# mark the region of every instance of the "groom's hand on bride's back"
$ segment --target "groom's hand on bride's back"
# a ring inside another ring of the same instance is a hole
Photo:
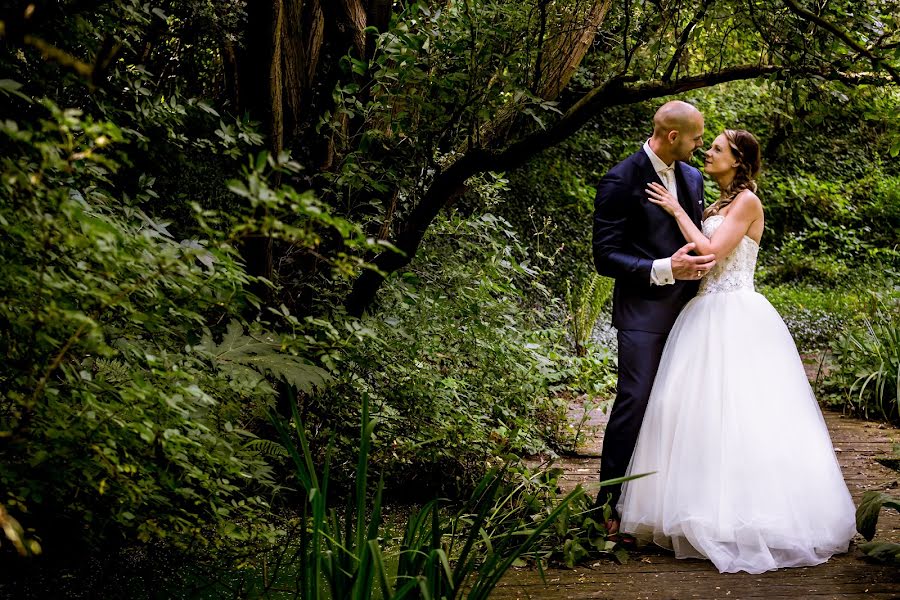
[[[715,256],[711,254],[700,256],[694,256],[689,254],[695,247],[695,243],[687,243],[672,255],[671,259],[672,273],[675,279],[680,280],[698,280],[712,269],[715,265]]]

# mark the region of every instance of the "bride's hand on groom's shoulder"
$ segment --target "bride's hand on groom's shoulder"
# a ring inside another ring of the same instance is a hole
[[[682,207],[675,198],[665,187],[660,184],[655,182],[651,182],[646,189],[648,196],[648,200],[655,205],[659,206],[669,214],[676,217],[678,212],[683,212]]]
[[[700,279],[710,271],[715,265],[715,256],[711,254],[699,256],[693,256],[688,254],[695,249],[696,244],[692,242],[686,244],[673,254],[671,258],[671,264],[673,277],[677,280],[696,280]]]

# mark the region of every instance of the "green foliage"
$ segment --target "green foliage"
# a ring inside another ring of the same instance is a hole
[[[186,546],[273,532],[267,527],[270,495],[280,487],[249,429],[276,397],[264,374],[307,389],[324,382],[324,372],[304,357],[283,353],[284,342],[257,323],[245,330],[237,319],[241,310],[258,301],[243,290],[250,281],[230,240],[257,233],[245,210],[229,217],[194,206],[195,223],[177,225],[150,217],[140,205],[156,201],[152,178],[142,178],[138,196],[119,195],[116,177],[125,161],[129,132],[45,101],[35,124],[3,121],[2,191],[5,201],[0,204],[0,319],[4,332],[0,341],[6,359],[0,367],[0,485],[6,506],[40,534],[99,543],[113,539],[163,539]],[[272,215],[289,208],[307,233],[318,223],[337,228],[342,225],[310,199],[291,203],[297,194],[281,188],[266,195]],[[313,246],[315,236],[299,237],[292,228],[263,224],[267,230]],[[248,189],[268,189],[258,171],[268,163],[264,154],[256,163]],[[215,343],[222,322],[230,322],[220,343]],[[292,351],[305,348],[294,341]]]
[[[567,290],[567,301],[569,312],[569,321],[571,334],[574,341],[576,355],[583,356],[587,353],[587,345],[597,321],[603,309],[611,298],[614,284],[613,279],[593,273],[573,290],[571,288]]]
[[[766,177],[766,193],[767,228],[778,251],[765,274],[768,282],[802,281],[835,284],[847,279],[852,267],[868,264],[890,264],[896,262],[897,254],[893,244],[900,226],[896,213],[897,181],[875,169],[860,180],[850,183],[842,181],[819,181],[814,175],[781,177],[771,176]]]
[[[453,161],[458,152],[472,144],[472,131],[480,131],[485,138],[499,137],[519,113],[531,123],[540,125],[558,112],[554,104],[536,96],[530,84],[535,47],[529,44],[535,33],[528,25],[530,7],[493,0],[479,0],[467,4],[452,3],[438,9],[420,1],[404,3],[393,15],[389,29],[376,37],[373,55],[366,61],[350,55],[341,58],[344,75],[333,89],[334,109],[323,112],[317,124],[318,132],[336,141],[342,154],[339,170],[320,174],[337,196],[345,199],[345,210],[372,232],[408,216],[435,173]],[[587,6],[566,0],[565,4],[572,15],[584,14]],[[361,125],[356,134],[348,136],[344,126],[348,118]],[[553,20],[566,19],[568,13],[562,10]],[[384,197],[394,190],[399,192],[390,202]],[[489,31],[490,35],[478,35],[477,31]]]
[[[857,529],[867,542],[859,545],[860,550],[867,556],[877,561],[900,564],[900,544],[891,542],[873,541],[878,518],[882,507],[892,508],[900,512],[900,500],[882,492],[874,491],[869,491],[864,494],[856,513]]]
[[[564,565],[570,568],[587,560],[602,557],[611,557],[622,563],[627,562],[629,553],[608,539],[604,523],[611,515],[610,507],[606,505],[594,510],[592,506],[594,499],[586,495],[579,495],[567,503],[553,524],[543,532],[531,549],[521,554],[517,566],[535,565],[540,568],[550,565]],[[559,478],[563,470],[545,465],[532,469],[520,465],[510,469],[508,478],[500,495],[504,500],[493,508],[486,524],[486,530],[490,533],[529,528],[531,523],[544,521],[560,502]]]
[[[353,444],[345,424],[358,413],[358,404],[350,399],[366,394],[372,399],[373,412],[382,422],[373,450],[376,464],[383,468],[387,479],[420,489],[467,487],[481,476],[486,458],[512,451],[531,453],[547,448],[559,431],[558,423],[565,421],[565,402],[552,391],[570,385],[584,368],[571,357],[563,328],[555,319],[561,308],[538,284],[539,273],[529,263],[526,252],[508,223],[491,215],[466,219],[454,214],[436,224],[409,270],[391,279],[385,286],[385,298],[375,315],[340,325],[352,343],[342,344],[336,331],[331,338],[340,349],[321,358],[335,376],[335,383],[326,392],[303,399],[308,421],[317,430],[338,432],[337,455],[346,456]],[[536,294],[544,298],[547,306],[536,312],[528,300]]]
[[[828,387],[835,390],[848,408],[862,416],[895,420],[900,418],[900,349],[900,325],[897,296],[886,295],[879,301],[879,305],[873,317],[864,319],[861,325],[846,331],[839,336],[832,345],[836,368],[827,382]]]
[[[509,193],[505,194],[502,202],[490,208],[512,223],[515,229],[527,239],[537,261],[544,265],[542,281],[557,297],[568,298],[573,282],[588,282],[593,272],[591,241],[591,229],[595,191],[594,187],[604,172],[604,167],[612,166],[624,151],[627,155],[636,148],[635,140],[627,140],[628,131],[624,130],[608,138],[589,129],[575,136],[559,147],[547,151],[530,162],[527,167],[509,173]]]
[[[297,573],[299,597],[311,600],[321,598],[369,599],[374,596],[392,600],[465,597],[471,599],[488,598],[502,576],[522,554],[527,554],[570,503],[584,495],[579,488],[560,500],[546,515],[512,527],[491,523],[498,513],[505,514],[514,495],[501,496],[504,470],[492,470],[477,485],[469,502],[448,519],[441,514],[439,501],[430,502],[409,517],[396,562],[386,559],[380,540],[382,533],[381,511],[382,481],[377,485],[370,509],[367,502],[370,442],[377,423],[369,418],[368,400],[365,396],[362,403],[362,420],[354,493],[348,496],[342,522],[337,512],[326,507],[332,454],[330,449],[321,472],[317,469],[295,402],[291,403],[298,446],[294,444],[288,431],[277,416],[273,421],[292,457],[297,477],[305,496],[301,518],[304,523],[299,541]],[[388,564],[396,564],[395,570],[389,570]]]
[[[262,374],[266,373],[285,381],[299,390],[309,392],[315,387],[323,387],[328,376],[327,372],[321,368],[307,363],[303,359],[280,352],[281,345],[272,334],[264,333],[259,337],[245,335],[243,326],[234,318],[228,325],[221,343],[216,344],[209,329],[204,329],[204,334],[197,349],[208,354],[217,365],[223,365],[235,375],[239,374],[247,379],[249,387],[256,387],[264,381]]]

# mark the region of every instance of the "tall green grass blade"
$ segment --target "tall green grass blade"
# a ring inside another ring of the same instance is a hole
[[[558,517],[573,500],[585,492],[579,487],[567,494],[554,509],[531,533],[524,542],[518,545],[506,558],[501,561],[498,554],[494,553],[487,558],[471,591],[468,596],[468,600],[486,600],[494,589],[501,578],[509,569],[517,558],[530,549],[542,534]],[[508,538],[514,534],[508,534]]]
[[[391,585],[388,575],[381,548],[377,540],[371,538],[368,543],[370,555],[372,556],[373,570],[378,579],[378,583],[380,588],[383,600],[392,600]]]
[[[416,578],[417,579],[422,597],[423,600],[433,600],[434,597],[431,590],[428,585],[428,581],[423,577]]]
[[[371,436],[375,422],[369,423],[369,399],[367,394],[363,394],[362,411],[360,434],[360,445],[356,476],[356,508],[355,512],[356,522],[356,549],[362,548],[365,544],[367,529],[365,525],[366,515],[366,493],[368,485],[368,467]]]
[[[406,598],[413,598],[418,599],[415,595],[419,590],[419,577],[415,577],[405,582],[403,585],[395,589],[394,593],[390,598],[390,600],[406,600]]]
[[[482,490],[476,505],[478,512],[470,527],[470,531],[465,543],[457,559],[457,565],[454,575],[453,583],[455,588],[460,588],[465,579],[475,566],[471,556],[471,553],[477,539],[479,538],[488,513],[501,483],[503,471],[492,469],[482,480],[476,490]]]

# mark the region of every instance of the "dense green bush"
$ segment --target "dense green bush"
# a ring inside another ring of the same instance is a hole
[[[832,343],[832,350],[836,366],[825,385],[834,393],[835,399],[856,414],[866,417],[898,421],[900,417],[900,320],[900,301],[895,290],[893,294],[887,293],[878,297],[878,305],[872,316],[863,320],[860,325],[845,331]]]
[[[259,231],[314,246],[316,228],[340,225],[309,196],[287,189],[269,190],[262,169],[283,167],[263,154],[231,188],[250,199],[243,211],[226,216],[194,206],[194,224],[156,220],[141,208],[157,200],[151,176],[140,179],[138,196],[130,197],[116,188],[114,180],[126,154],[131,133],[47,101],[32,109],[44,115],[32,124],[3,121],[2,202],[0,206],[0,343],[5,359],[0,367],[0,494],[18,520],[38,533],[91,541],[165,538],[182,547],[207,542],[222,534],[240,539],[265,530],[271,495],[281,486],[253,442],[252,424],[276,398],[264,374],[307,390],[323,382],[325,373],[300,356],[282,353],[283,341],[256,322],[245,331],[238,318],[256,299],[243,290],[249,281],[232,242]],[[252,219],[252,208],[264,201],[271,218]],[[289,227],[276,218],[289,209],[295,224]]]
[[[335,375],[335,382],[324,393],[307,397],[304,415],[313,431],[340,431],[338,455],[349,456],[355,439],[347,424],[354,422],[363,393],[371,397],[373,414],[382,422],[373,444],[373,455],[390,485],[401,480],[405,490],[464,487],[478,479],[490,458],[509,451],[530,453],[566,445],[565,402],[555,391],[585,383],[583,374],[593,369],[606,384],[610,367],[601,357],[575,359],[565,337],[564,324],[556,319],[563,312],[559,302],[547,294],[510,224],[492,215],[469,218],[451,215],[434,226],[418,256],[407,271],[389,280],[377,313],[360,321],[347,321],[344,334],[355,341],[323,359]],[[537,310],[527,302],[537,294],[546,302]]]
[[[565,298],[568,290],[580,287],[589,281],[594,271],[591,245],[593,209],[597,183],[608,168],[640,147],[649,117],[645,106],[613,109],[596,127],[587,128],[564,143],[541,154],[524,167],[509,173],[509,191],[502,196],[502,201],[489,208],[511,222],[516,230],[527,239],[537,261],[544,266],[542,280],[557,298]]]

